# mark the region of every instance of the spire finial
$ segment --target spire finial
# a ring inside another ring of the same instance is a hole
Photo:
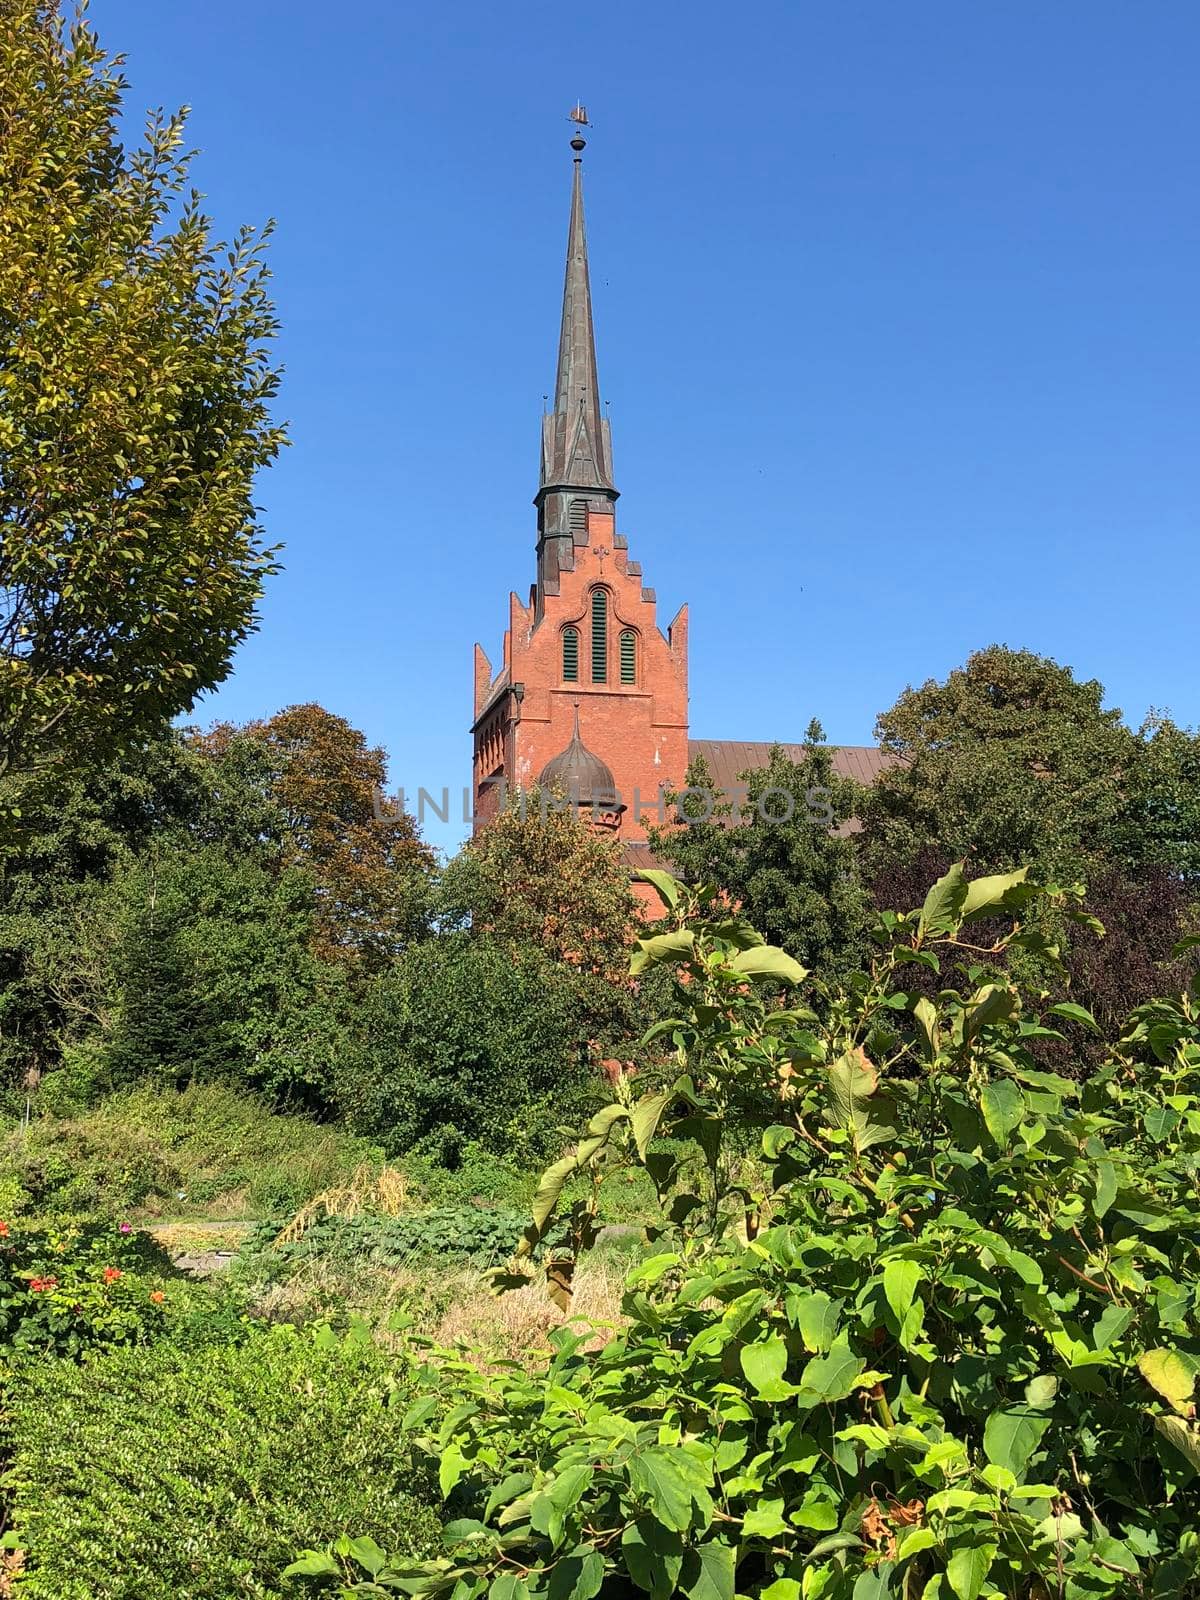
[[[575,159],[578,164],[582,152],[586,146],[586,141],[579,129],[590,126],[585,106],[579,100],[569,114],[569,120],[576,125],[576,131],[570,142],[571,147],[576,153]]]

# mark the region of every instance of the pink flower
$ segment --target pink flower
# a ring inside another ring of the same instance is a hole
[[[119,1231],[123,1234],[129,1234],[132,1230],[132,1225],[126,1221],[122,1221],[119,1226]]]

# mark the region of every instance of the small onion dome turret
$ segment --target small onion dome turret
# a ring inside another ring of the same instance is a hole
[[[572,738],[566,748],[547,763],[540,774],[539,783],[542,788],[560,791],[568,796],[574,804],[608,810],[625,810],[623,806],[618,807],[615,781],[611,770],[604,761],[586,748],[581,740],[578,705],[576,705]]]

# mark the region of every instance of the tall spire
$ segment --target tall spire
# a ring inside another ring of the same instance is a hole
[[[535,502],[539,512],[539,581],[556,581],[558,571],[571,564],[571,529],[579,523],[572,518],[571,503],[600,499],[612,502],[618,497],[612,479],[611,441],[608,424],[600,409],[582,185],[582,153],[586,143],[579,128],[588,124],[583,106],[577,106],[571,115],[577,126],[570,145],[575,153],[554,409],[543,417],[540,486]]]

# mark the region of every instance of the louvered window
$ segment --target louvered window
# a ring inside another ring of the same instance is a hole
[[[606,591],[597,588],[592,594],[591,620],[592,646],[591,678],[594,683],[603,683],[607,681],[608,671],[608,608]]]
[[[635,684],[637,676],[637,646],[635,633],[629,629],[620,634],[620,680],[622,684]]]
[[[562,632],[562,677],[565,682],[578,682],[579,640],[578,629],[569,627]]]
[[[581,530],[586,531],[588,526],[588,502],[583,499],[573,499],[569,502],[568,511],[568,525],[571,530]]]

